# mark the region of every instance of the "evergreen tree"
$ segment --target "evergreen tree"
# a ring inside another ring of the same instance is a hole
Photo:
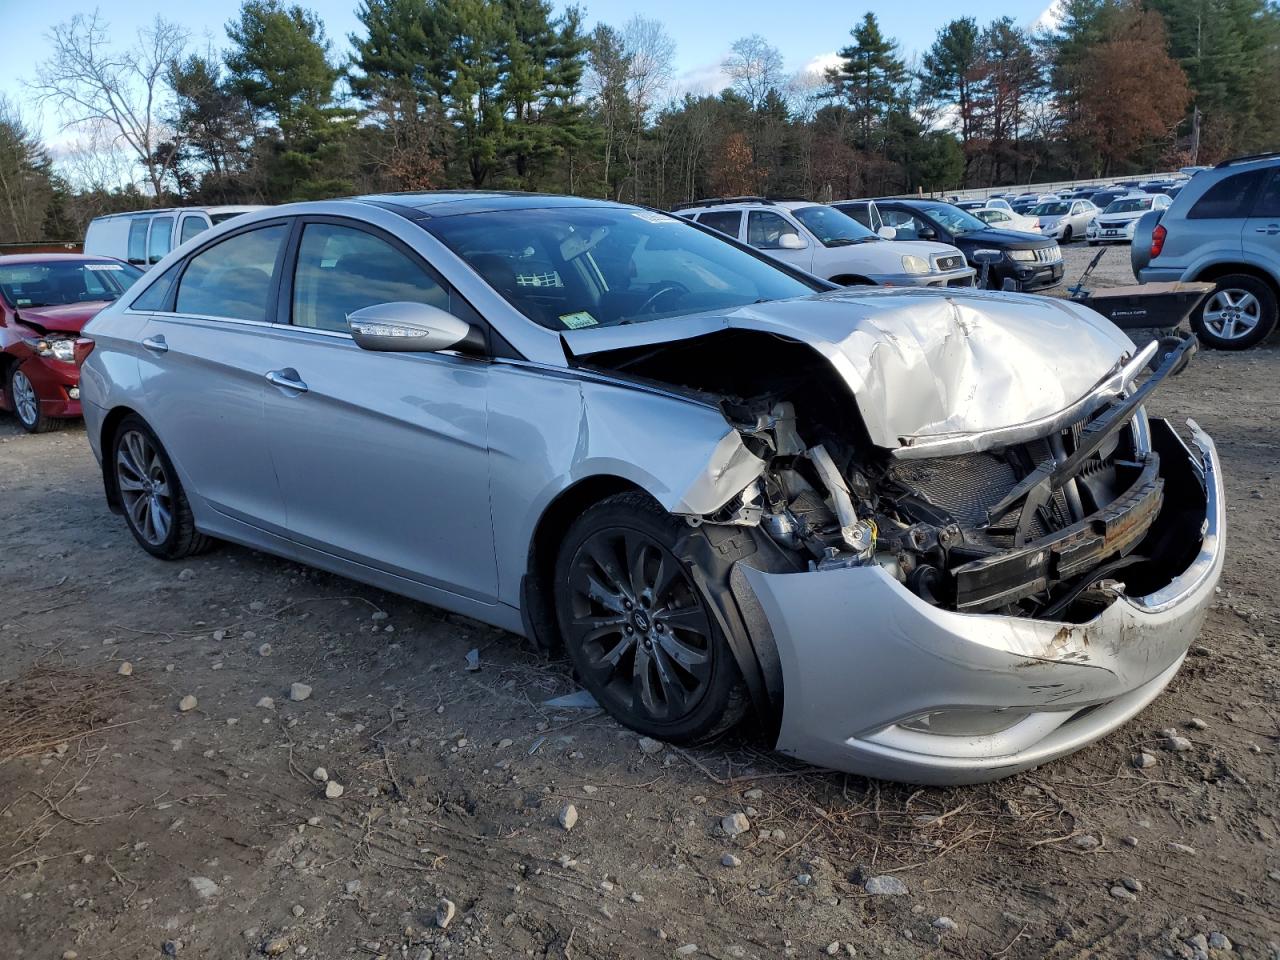
[[[856,145],[863,150],[883,149],[885,128],[891,114],[905,110],[905,92],[909,79],[905,64],[899,56],[897,43],[883,36],[875,15],[869,11],[851,33],[854,43],[838,51],[842,63],[828,72],[833,94],[846,100],[853,112],[857,130]]]
[[[951,21],[940,30],[931,48],[924,56],[921,77],[922,93],[933,99],[939,100],[955,108],[960,141],[965,153],[965,167],[972,161],[973,140],[977,139],[979,123],[975,113],[975,88],[981,81],[985,68],[985,57],[976,20],[969,16]]]

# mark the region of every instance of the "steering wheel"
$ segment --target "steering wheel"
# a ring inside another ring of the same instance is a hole
[[[669,282],[660,285],[659,289],[649,296],[638,309],[636,313],[645,313],[653,311],[658,301],[670,294],[689,294],[688,288],[679,282]]]

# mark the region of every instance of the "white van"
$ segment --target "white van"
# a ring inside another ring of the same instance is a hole
[[[242,214],[263,209],[262,205],[225,205],[219,206],[170,208],[112,214],[93,219],[88,226],[83,247],[85,254],[104,256],[126,261],[145,270],[163,258],[170,250],[215,225]]]

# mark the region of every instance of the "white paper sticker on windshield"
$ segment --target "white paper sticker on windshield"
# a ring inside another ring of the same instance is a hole
[[[107,263],[89,263],[84,265],[87,270],[94,271],[120,271],[124,268],[121,264]]]
[[[633,216],[651,223],[671,223],[676,222],[670,217],[660,213],[642,210],[632,212]]]
[[[559,318],[564,325],[571,329],[578,329],[591,326],[598,325],[598,321],[589,313],[585,311],[582,311],[559,316]]]

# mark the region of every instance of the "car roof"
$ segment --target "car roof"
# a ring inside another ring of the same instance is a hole
[[[474,213],[507,210],[584,207],[616,208],[630,206],[612,201],[552,194],[512,191],[443,190],[376,194],[339,199],[351,202],[363,202],[394,209],[414,211],[414,219],[430,219]]]
[[[0,265],[8,265],[38,263],[79,261],[84,262],[102,262],[115,263],[122,262],[113,257],[72,253],[32,253],[0,255]]]
[[[267,208],[270,205],[256,204],[233,204],[229,205],[201,205],[178,207],[150,208],[106,214],[93,218],[94,221],[141,216],[149,216],[165,214],[178,214],[184,212],[224,213],[229,212],[253,212]]]

